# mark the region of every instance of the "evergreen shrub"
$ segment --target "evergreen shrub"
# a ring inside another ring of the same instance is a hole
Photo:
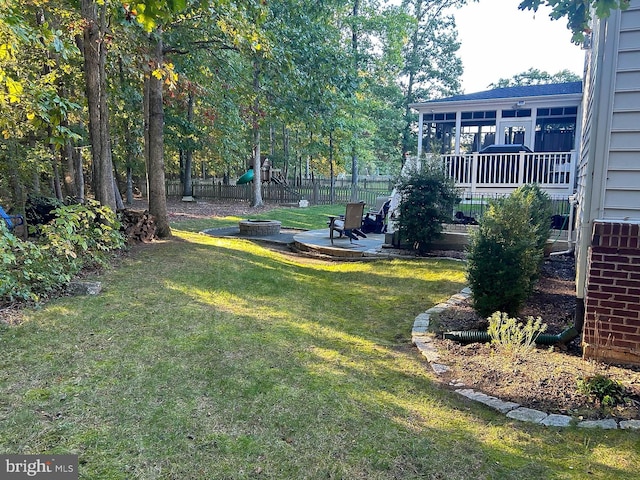
[[[467,276],[473,292],[474,309],[484,318],[498,311],[503,312],[515,317],[533,289],[544,255],[544,247],[550,231],[550,200],[538,187],[524,186],[515,191],[512,195],[491,201],[479,224],[478,230],[471,234],[468,259]]]
[[[410,244],[418,251],[425,252],[433,241],[441,236],[443,223],[451,223],[454,205],[460,200],[453,180],[444,174],[440,164],[428,163],[420,170],[414,171],[400,181],[397,188],[401,196],[399,208],[398,230],[401,242]]]

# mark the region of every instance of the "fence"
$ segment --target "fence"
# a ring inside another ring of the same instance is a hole
[[[275,184],[263,184],[261,190],[264,203],[290,204],[296,204],[303,199],[308,200],[311,205],[325,205],[335,203],[339,204],[349,202],[352,197],[352,189],[344,187],[334,187],[333,203],[331,199],[331,188],[317,183],[308,186],[294,187]],[[232,201],[249,202],[253,199],[252,185],[248,184],[242,185],[232,185],[214,184],[210,182],[194,182],[192,191],[195,198],[208,199],[223,201]],[[355,197],[359,201],[363,201],[368,205],[375,205],[377,197],[391,195],[391,189],[381,189],[363,188],[357,187]],[[166,182],[166,197],[183,197],[183,185],[178,182]]]
[[[490,201],[498,198],[506,196],[510,194],[468,194],[467,192],[454,208],[454,217],[457,221],[464,222],[470,222],[472,219],[478,221],[484,214],[488,207]],[[567,195],[550,195],[552,206],[552,215],[554,218],[554,223],[553,228],[562,229],[567,229],[566,223],[570,215],[571,204]]]

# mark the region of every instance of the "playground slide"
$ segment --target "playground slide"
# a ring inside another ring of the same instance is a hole
[[[254,177],[254,173],[253,169],[250,169],[237,180],[236,184],[245,184],[249,183],[254,180],[253,179]]]

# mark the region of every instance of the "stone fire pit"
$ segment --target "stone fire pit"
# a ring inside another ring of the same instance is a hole
[[[264,236],[277,235],[280,233],[281,225],[281,221],[267,220],[261,220],[247,219],[239,222],[239,231],[240,235],[251,236]]]

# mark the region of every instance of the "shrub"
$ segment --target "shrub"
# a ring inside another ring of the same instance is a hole
[[[468,260],[467,276],[473,292],[474,309],[482,316],[486,317],[497,311],[505,312],[515,317],[524,303],[531,293],[544,256],[544,248],[548,235],[550,220],[546,215],[550,207],[544,207],[544,195],[531,187],[522,187],[509,196],[491,201],[476,231],[471,233]],[[546,224],[546,233],[542,226]]]
[[[397,187],[401,197],[399,208],[398,230],[401,241],[408,243],[421,252],[427,250],[430,244],[441,235],[443,223],[450,222],[454,205],[458,202],[458,196],[454,181],[445,175],[440,165],[428,163],[419,171],[414,171],[405,179],[400,182]]]
[[[577,379],[578,392],[587,395],[593,400],[599,402],[602,407],[612,407],[617,405],[626,403],[626,391],[623,385],[619,382],[609,378],[601,374]]]
[[[527,317],[526,323],[521,322],[515,318],[510,318],[506,313],[496,312],[489,319],[489,324],[488,331],[493,343],[505,351],[515,356],[523,356],[530,352],[535,346],[535,342],[539,334],[543,333],[547,329],[547,325],[542,323],[542,318]]]
[[[537,247],[543,251],[550,235],[551,225],[551,218],[553,213],[552,202],[548,194],[535,184],[528,184],[522,186],[514,191],[512,195],[516,197],[522,204],[528,206],[530,221],[533,227],[535,235]]]
[[[75,274],[83,267],[98,264],[104,264],[107,252],[121,248],[124,244],[124,239],[119,230],[119,225],[113,212],[97,202],[90,201],[85,205],[72,205],[55,208],[55,219],[48,224],[41,226],[38,242],[24,241],[9,232],[4,223],[0,221],[0,302],[19,300],[28,300],[37,301],[42,295],[46,295],[68,283]]]
[[[56,256],[63,258],[72,263],[78,263],[81,268],[87,262],[103,263],[105,252],[122,248],[124,244],[124,238],[119,231],[120,225],[114,212],[96,201],[89,200],[84,204],[74,204],[54,209],[55,218],[47,224],[41,227],[43,248],[51,249]]]

